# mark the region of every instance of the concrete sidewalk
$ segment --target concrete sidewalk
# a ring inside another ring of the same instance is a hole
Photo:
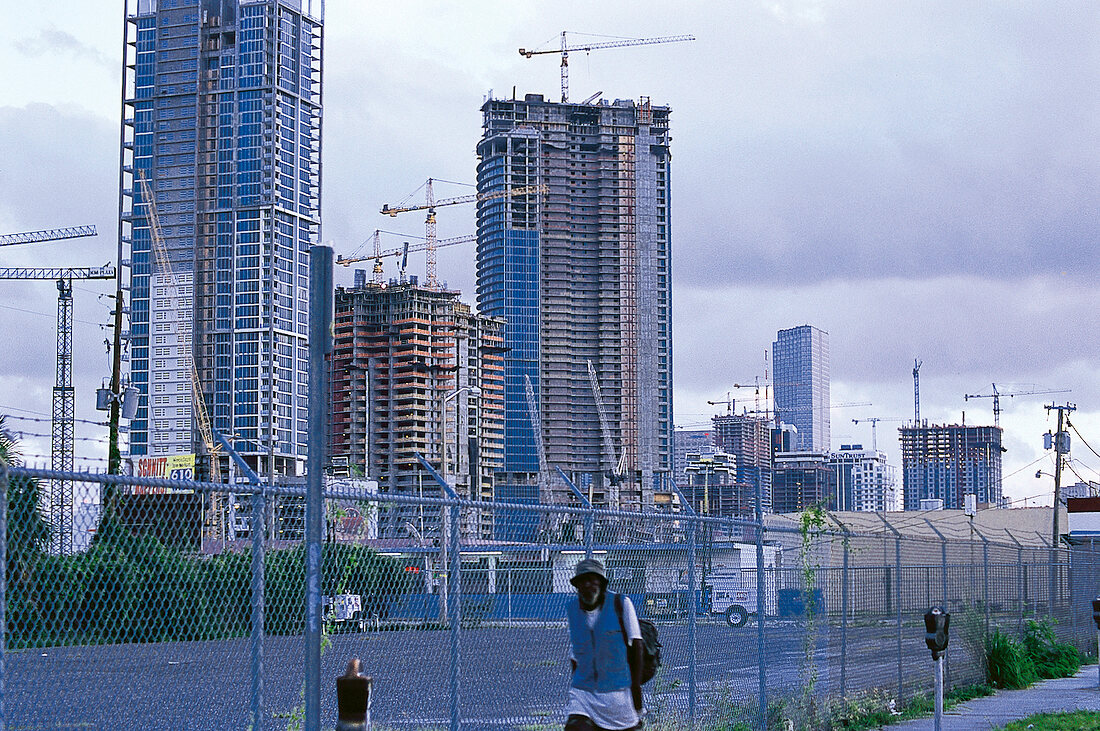
[[[1100,690],[1098,686],[1098,670],[1096,665],[1083,666],[1075,677],[1041,681],[1026,689],[1021,690],[999,691],[995,695],[971,700],[953,707],[944,713],[943,731],[966,731],[998,728],[1010,722],[1039,713],[1081,710],[1100,711]],[[934,718],[928,717],[882,727],[890,731],[934,731]]]

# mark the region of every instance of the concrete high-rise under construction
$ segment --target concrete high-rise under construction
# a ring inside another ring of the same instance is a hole
[[[945,509],[964,509],[966,494],[975,494],[978,503],[992,507],[1000,507],[1002,495],[1002,430],[999,426],[929,425],[926,421],[918,425],[904,426],[899,429],[902,463],[904,510],[920,510],[922,500],[942,500]]]
[[[797,430],[795,450],[822,453],[830,451],[830,366],[828,333],[809,324],[778,331],[777,338],[773,343],[773,371],[775,407],[782,422],[794,426]]]
[[[490,99],[483,105],[484,129],[478,148],[478,193],[487,194],[527,186],[545,186],[541,194],[481,200],[478,207],[477,293],[480,312],[505,319],[505,472],[500,478],[511,485],[511,498],[567,503],[573,496],[545,471],[560,468],[580,487],[591,490],[597,504],[626,507],[652,504],[655,487],[668,479],[672,465],[671,210],[669,108],[641,102],[553,103],[534,93],[522,99]],[[526,391],[529,378],[542,433],[534,434]],[[540,449],[546,450],[541,495],[539,491]],[[602,394],[603,420],[595,394]]]
[[[320,218],[322,0],[129,0],[126,5],[120,201],[122,264],[129,289],[129,379],[143,397],[129,431],[129,451],[133,457],[205,453],[211,426],[234,438],[235,446],[260,473],[295,474],[304,462],[307,447],[308,281],[309,248],[318,241]],[[159,217],[159,237],[151,224]]]
[[[421,455],[449,480],[461,497],[476,501],[494,499],[494,474],[503,464],[503,322],[473,313],[470,306],[459,301],[459,293],[398,280],[387,284],[367,282],[365,272],[357,269],[355,287],[335,289],[335,341],[332,363],[331,455],[346,459],[353,471],[378,481],[382,493],[439,497],[439,487],[419,464],[416,455]],[[423,537],[437,528],[439,511],[395,504],[379,518],[379,533],[384,537],[406,536],[411,523]],[[494,526],[489,511],[463,511],[463,536],[492,539]]]

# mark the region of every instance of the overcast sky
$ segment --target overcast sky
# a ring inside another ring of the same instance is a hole
[[[329,0],[326,10],[323,164],[323,236],[342,255],[352,255],[377,228],[422,236],[420,213],[393,219],[377,214],[382,204],[404,201],[428,178],[474,183],[481,104],[487,95],[559,94],[558,59],[553,55],[523,59],[516,48],[553,48],[561,29],[620,38],[694,33],[697,42],[571,53],[571,99],[648,97],[672,108],[675,404],[678,425],[703,426],[728,390],[766,374],[764,358],[778,329],[809,323],[830,332],[833,402],[872,402],[872,406],[833,409],[833,443],[871,443],[871,427],[852,418],[912,419],[914,358],[921,359],[921,416],[940,423],[992,423],[991,399],[964,401],[963,394],[1068,389],[1073,392],[1003,399],[1005,493],[1051,502],[1050,457],[1042,451],[1041,434],[1053,425],[1042,405],[1070,400],[1081,409],[1070,417],[1087,442],[1100,451],[1097,269],[1100,89],[1100,7],[1091,2],[960,0],[742,0],[738,2],[504,1],[369,3]],[[0,232],[95,223],[99,238],[0,249],[0,266],[98,265],[115,259],[122,2],[57,1],[23,5],[23,21],[0,26],[0,61],[7,70],[0,99]],[[0,317],[8,345],[0,349],[0,411],[26,432],[47,434],[55,353],[56,288],[49,282],[2,282]],[[95,421],[94,390],[110,372],[105,346],[110,286],[80,282],[76,290],[74,363],[78,418]],[[440,277],[474,301],[472,244],[440,250]],[[474,233],[472,207],[439,209],[440,237]],[[103,459],[105,429],[82,423],[76,454]],[[1097,479],[1100,459],[1074,434],[1073,466],[1084,479]],[[878,428],[878,445],[899,465],[895,420]],[[28,453],[49,455],[49,438],[27,438]],[[436,196],[466,194],[471,188],[439,183]],[[733,396],[752,409],[754,392],[734,389]],[[351,282],[351,270],[339,270],[337,282]]]

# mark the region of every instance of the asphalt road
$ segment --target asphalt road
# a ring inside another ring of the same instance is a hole
[[[218,641],[62,648],[9,652],[4,661],[4,709],[9,729],[247,729],[250,698],[250,647],[248,639]],[[542,723],[558,724],[567,686],[567,646],[564,624],[464,628],[461,633],[459,708],[465,729],[498,729]],[[406,629],[336,635],[322,657],[322,723],[330,728],[335,722],[334,680],[352,655],[362,658],[365,673],[374,676],[373,722],[385,727],[422,731],[446,726],[450,718],[450,632]],[[730,628],[724,622],[700,621],[697,626],[696,678],[699,709],[714,703],[735,703],[758,695],[757,626]],[[286,729],[288,713],[301,704],[304,646],[300,637],[267,638],[264,664],[265,728]],[[878,624],[848,629],[847,688],[897,685],[896,628]],[[687,623],[659,624],[663,653],[663,670],[647,688],[647,705],[687,713],[690,651]],[[806,631],[799,622],[768,622],[765,641],[766,685],[770,696],[797,692],[801,687]],[[840,628],[821,626],[814,651],[821,688],[839,689]],[[904,683],[930,679],[922,630],[906,628]]]

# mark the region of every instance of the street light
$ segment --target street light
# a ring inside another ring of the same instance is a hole
[[[447,420],[446,415],[447,403],[465,392],[475,396],[480,396],[482,392],[478,386],[463,386],[445,395],[443,401],[441,432],[441,464],[444,477],[449,474],[448,466],[446,432]],[[458,457],[459,441],[459,420],[458,410],[456,405],[455,432],[455,452],[454,461],[457,483],[457,471],[460,466],[460,461]]]

